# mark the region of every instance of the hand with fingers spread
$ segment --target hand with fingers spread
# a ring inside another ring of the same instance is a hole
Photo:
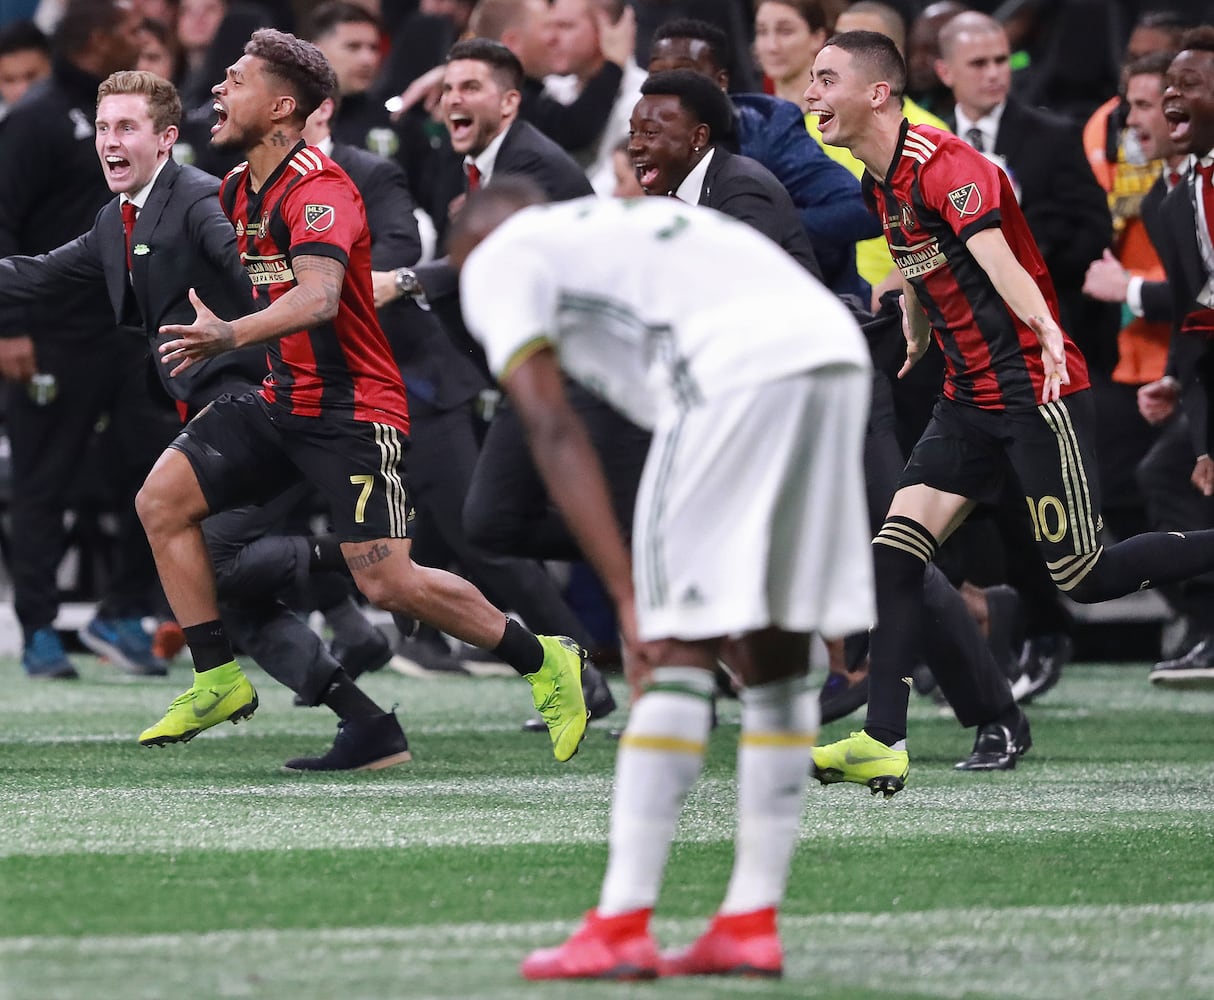
[[[232,349],[236,346],[234,324],[220,319],[201,301],[193,287],[189,291],[189,298],[196,312],[195,323],[188,325],[165,325],[160,328],[159,334],[173,338],[159,346],[162,364],[175,364],[169,376],[176,376],[197,362]]]
[[[1066,369],[1064,338],[1059,327],[1050,317],[1035,315],[1028,317],[1027,323],[1036,335],[1041,346],[1044,375],[1044,384],[1042,394],[1042,403],[1057,401],[1061,396],[1061,386],[1069,384],[1070,379]]]

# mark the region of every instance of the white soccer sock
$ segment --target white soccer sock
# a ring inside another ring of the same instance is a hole
[[[816,739],[820,716],[816,693],[809,690],[805,676],[744,689],[740,696],[742,711],[737,770],[738,816],[734,866],[721,914],[738,914],[780,905],[783,896],[803,810],[812,746]]]
[[[685,667],[664,667],[654,669],[650,688],[633,704],[617,757],[609,843],[609,859],[598,908],[599,915],[610,916],[654,905],[677,822],[687,793],[698,777],[710,728],[714,679],[709,671]]]

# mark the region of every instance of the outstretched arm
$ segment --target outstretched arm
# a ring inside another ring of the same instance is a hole
[[[339,261],[326,256],[301,255],[291,260],[296,285],[265,309],[229,322],[220,319],[206,306],[191,288],[189,295],[196,312],[196,321],[189,325],[165,325],[160,328],[160,334],[173,338],[160,346],[163,363],[175,365],[169,375],[176,376],[197,361],[232,349],[270,340],[326,323],[336,317],[346,267]]]
[[[1061,385],[1069,383],[1065,360],[1065,350],[1062,332],[1054,320],[1040,288],[1015,257],[1001,230],[997,227],[984,229],[970,237],[966,244],[975,259],[986,273],[1009,309],[1035,332],[1041,347],[1045,378],[1042,403],[1060,399]]]

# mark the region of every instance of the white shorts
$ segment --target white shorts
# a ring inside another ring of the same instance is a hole
[[[638,492],[633,537],[634,575],[640,638],[693,640],[738,634],[773,626],[789,631],[834,637],[869,629],[875,619],[870,529],[866,506],[862,453],[869,408],[871,373],[854,365],[833,365],[734,394],[687,411],[656,428]]]

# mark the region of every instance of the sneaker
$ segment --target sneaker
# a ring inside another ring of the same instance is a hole
[[[339,721],[337,735],[331,748],[323,756],[294,758],[285,763],[284,770],[294,772],[376,770],[412,761],[407,739],[393,711],[375,717]]]
[[[1010,770],[1015,768],[1018,758],[1024,755],[1032,746],[1031,732],[1027,716],[1021,711],[1017,721],[1012,728],[996,723],[989,723],[978,727],[973,750],[968,758],[954,765],[955,769],[965,771],[979,771]]]
[[[336,638],[330,643],[330,653],[341,665],[345,673],[353,680],[364,674],[380,670],[391,661],[393,654],[390,642],[377,628],[371,628],[361,641],[354,643],[345,643]]]
[[[624,980],[651,979],[657,977],[659,958],[657,948],[648,928],[650,909],[642,909],[610,917],[599,917],[595,910],[588,911],[578,929],[561,946],[534,951],[521,963],[520,973],[527,980],[578,979],[601,979]]]
[[[1183,656],[1176,659],[1163,661],[1155,664],[1149,675],[1150,683],[1176,689],[1206,688],[1214,687],[1214,640],[1205,637]]]
[[[44,626],[31,634],[24,647],[22,657],[22,666],[28,678],[35,679],[78,679],[79,675],[71,662],[67,657],[60,637],[52,626]]]
[[[400,638],[395,653],[387,664],[390,669],[405,676],[423,678],[469,676],[460,661],[455,658],[440,635],[436,632],[432,634],[423,633]]]
[[[725,975],[778,978],[783,974],[783,953],[776,926],[776,912],[773,907],[741,914],[717,915],[706,932],[687,948],[662,953],[659,963],[659,976]]]
[[[1073,656],[1073,642],[1067,633],[1055,633],[1030,637],[1024,641],[1019,664],[1019,677],[1013,682],[1013,697],[1020,703],[1027,704],[1034,698],[1045,693],[1055,686],[1061,677],[1063,669]]]
[[[904,787],[909,769],[909,756],[906,750],[894,750],[860,730],[852,733],[847,739],[813,749],[812,754],[816,778],[823,784],[851,782],[867,785],[874,794],[881,792],[885,798],[890,798]]]
[[[166,676],[167,664],[152,653],[152,638],[143,627],[141,620],[137,618],[103,618],[97,617],[77,633],[81,642],[96,655],[105,658],[128,674],[148,676]]]
[[[567,761],[576,753],[585,735],[589,715],[582,690],[581,675],[585,660],[585,652],[576,642],[566,637],[539,636],[539,640],[544,649],[545,656],[540,669],[524,676],[532,688],[533,703],[546,724],[553,744],[553,754],[558,761]]]
[[[868,678],[866,673],[857,679],[853,675],[841,673],[829,673],[818,695],[822,725],[832,722],[851,714],[867,703],[868,696]]]
[[[174,659],[187,645],[183,629],[174,621],[161,621],[152,637],[152,651],[153,655],[167,662]]]
[[[233,662],[202,674],[195,674],[194,685],[172,702],[165,715],[158,723],[141,733],[138,741],[145,746],[163,746],[169,743],[188,742],[202,731],[229,720],[234,724],[253,715],[258,706],[258,698],[254,688],[237,665]]]
[[[604,675],[588,658],[583,664],[582,685],[583,695],[591,721],[605,717],[616,709],[617,704]],[[522,730],[526,732],[546,732],[548,727],[543,718],[533,717],[522,724]]]

